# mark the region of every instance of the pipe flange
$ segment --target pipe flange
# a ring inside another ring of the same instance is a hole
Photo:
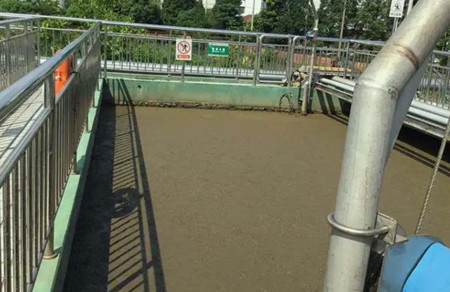
[[[367,230],[358,229],[350,227],[343,225],[336,221],[334,217],[334,213],[330,213],[327,217],[327,221],[330,226],[335,229],[341,232],[351,235],[356,236],[367,237],[371,237],[383,234],[389,233],[390,229],[388,226],[383,226],[378,228]]]

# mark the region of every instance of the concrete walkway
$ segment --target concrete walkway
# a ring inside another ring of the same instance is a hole
[[[316,291],[320,290],[324,273],[330,229],[325,219],[334,205],[346,130],[346,125],[322,114],[298,117],[281,113],[120,107],[105,106],[102,110],[96,143],[73,246],[64,291]],[[402,139],[421,147],[417,149],[404,142],[398,143],[388,165],[380,210],[398,219],[408,232],[412,233],[432,170],[433,154],[439,143],[413,131],[402,131]],[[450,180],[447,166],[439,176],[424,231],[437,235],[450,244],[449,196]]]

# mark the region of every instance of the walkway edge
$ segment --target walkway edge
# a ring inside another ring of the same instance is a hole
[[[67,269],[78,216],[88,172],[101,107],[104,81],[99,79],[99,91],[95,91],[94,101],[94,105],[89,112],[89,127],[90,131],[83,133],[78,146],[77,153],[77,159],[79,174],[73,174],[69,176],[55,219],[54,246],[58,254],[57,258],[50,260],[42,260],[32,292],[62,291]]]

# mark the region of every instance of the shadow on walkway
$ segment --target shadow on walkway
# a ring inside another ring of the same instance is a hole
[[[124,106],[115,106],[104,103],[102,109],[93,153],[71,253],[65,284],[64,291],[151,291],[164,292],[166,289],[156,225],[152,204],[151,194],[142,152],[134,107],[128,104]],[[123,96],[128,97],[128,93],[124,91]]]

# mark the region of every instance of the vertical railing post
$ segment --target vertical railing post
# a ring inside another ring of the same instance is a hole
[[[428,98],[430,94],[431,84],[433,77],[433,69],[434,53],[432,53],[429,59],[427,59],[428,64],[427,66],[429,70],[428,75],[426,90],[426,97],[427,101],[429,101]],[[435,102],[437,103],[438,101],[436,100]]]
[[[288,46],[286,70],[286,81],[289,87],[291,86],[291,84],[290,80],[289,80],[293,70],[292,68],[293,52],[294,51],[293,49],[295,46],[295,38],[290,37],[288,42]]]
[[[181,80],[184,84],[185,79],[184,81],[185,75],[185,65],[186,63],[183,59],[182,64],[181,79]],[[186,32],[183,32],[183,38],[186,38]]]
[[[170,30],[169,35],[169,45],[168,52],[167,69],[168,75],[170,78],[171,74],[171,62],[172,44],[172,30]],[[161,65],[162,67],[162,64]]]
[[[54,80],[53,75],[50,75],[44,83],[44,87],[45,107],[51,110],[49,118],[48,133],[48,159],[47,163],[48,167],[48,200],[47,204],[48,208],[48,220],[49,224],[47,245],[46,245],[44,253],[44,259],[54,259],[57,255],[54,249],[54,226],[55,204],[56,200],[55,195],[55,179],[56,175],[55,171],[57,162],[55,158],[55,128],[56,124],[55,109],[55,97]]]
[[[447,97],[450,87],[450,56],[447,56],[447,65],[445,71],[446,69],[446,80],[444,81],[443,90],[443,104],[448,107],[449,105],[449,101]]]
[[[256,85],[259,79],[259,72],[260,62],[261,46],[264,36],[262,35],[261,37],[257,36],[256,43],[256,50],[254,66],[253,81],[253,86],[257,86]]]
[[[344,71],[344,78],[348,77],[347,76],[347,72],[349,69],[349,60],[350,46],[350,42],[347,42],[345,51],[346,49],[345,57],[343,65]]]
[[[238,79],[239,77],[239,72],[241,67],[242,59],[242,52],[241,39],[241,35],[239,35],[238,42],[238,53],[236,65],[236,71],[235,78]]]
[[[30,72],[30,68],[31,69],[29,65],[30,59],[29,61],[30,49],[29,26],[29,22],[27,21],[25,22],[24,23],[24,30],[26,43],[24,47],[25,47],[25,63],[26,73]]]
[[[107,48],[107,36],[108,34],[107,27],[105,24],[104,37],[104,70],[104,78],[107,79]]]
[[[315,61],[316,45],[314,40],[312,40],[312,49],[310,62],[309,79],[307,87],[308,85],[308,90],[305,91],[309,93],[308,94],[303,96],[301,112],[302,115],[307,115],[308,111],[308,106],[309,100],[311,96],[313,81],[314,69]]]
[[[10,37],[10,27],[8,23],[5,28],[5,57],[7,81],[7,86],[11,85],[12,75],[11,57],[10,42],[11,42]]]
[[[38,18],[37,23],[37,41],[36,39],[37,53],[36,51],[37,57],[36,66],[39,66],[41,61],[41,55],[40,42],[41,32],[40,25],[40,21]]]
[[[89,111],[91,104],[92,103],[88,100],[90,93],[89,88],[83,87],[85,92],[84,96],[83,97],[85,100],[85,107],[86,105],[85,112],[85,132],[88,133],[90,132],[89,123]],[[87,41],[85,41],[82,47],[84,52],[84,60],[85,58],[84,65],[86,74],[88,74],[87,69],[88,65],[88,61],[89,49]],[[90,80],[87,81],[90,82]],[[83,85],[84,84],[80,85],[83,86]]]

